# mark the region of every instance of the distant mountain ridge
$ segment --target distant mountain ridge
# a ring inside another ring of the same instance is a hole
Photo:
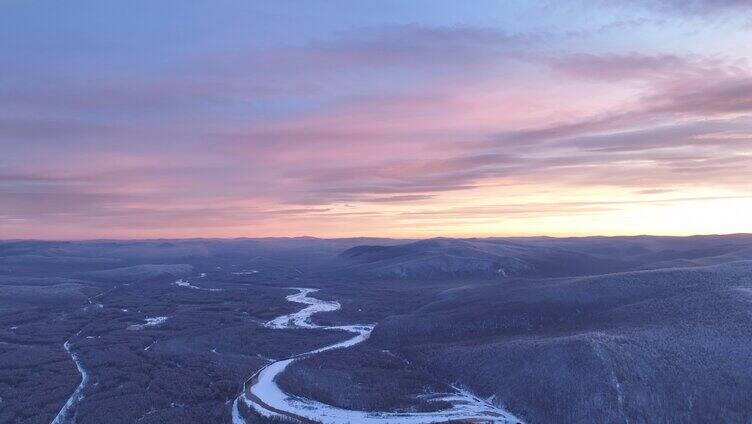
[[[375,275],[406,277],[430,277],[443,276],[448,277],[481,276],[489,277],[519,275],[526,270],[532,270],[532,265],[518,258],[491,253],[477,248],[470,243],[456,240],[427,240],[396,246],[358,246],[344,251],[338,257],[356,262],[364,269],[370,268]]]
[[[687,238],[671,237],[603,237],[559,239],[555,238],[463,239],[438,238],[387,245],[360,245],[345,250],[338,255],[341,265],[349,271],[376,277],[417,278],[499,278],[519,276],[548,277],[576,276],[620,272],[631,270],[710,265],[752,258],[752,236],[742,235],[702,236]]]
[[[407,278],[440,277],[450,278],[454,277],[499,278],[517,276],[557,273],[550,263],[556,261],[581,262],[585,255],[560,250],[541,247],[531,247],[509,242],[497,241],[460,240],[456,239],[436,238],[392,246],[375,246],[369,245],[357,246],[340,253],[339,258],[352,263],[352,269],[375,275]]]
[[[139,265],[202,263],[221,261],[227,263],[243,263],[246,268],[264,270],[272,274],[290,271],[324,278],[357,276],[365,278],[429,279],[444,278],[497,279],[511,277],[555,277],[591,275],[636,270],[709,265],[752,259],[752,234],[734,234],[682,237],[643,236],[555,238],[551,237],[491,238],[436,238],[421,240],[406,240],[379,238],[365,238],[319,239],[310,237],[288,238],[186,239],[70,241],[16,241],[0,242],[0,273],[30,272],[39,275],[59,271],[100,271]]]

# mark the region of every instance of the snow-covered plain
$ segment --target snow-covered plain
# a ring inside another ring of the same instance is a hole
[[[267,327],[277,329],[296,328],[336,330],[352,333],[354,336],[343,341],[272,363],[263,368],[248,380],[250,384],[234,402],[232,414],[234,424],[245,424],[237,403],[242,401],[261,415],[268,417],[292,418],[299,417],[317,422],[337,424],[362,423],[377,424],[414,424],[446,422],[452,420],[470,420],[489,423],[520,423],[520,420],[507,411],[479,398],[468,391],[455,388],[455,393],[432,394],[429,399],[435,401],[445,401],[453,405],[448,409],[432,412],[373,412],[349,410],[329,405],[313,400],[290,395],[282,391],[275,381],[276,377],[284,371],[288,365],[299,359],[334,349],[346,348],[365,341],[373,330],[374,325],[320,326],[311,322],[310,317],[315,313],[339,310],[340,306],[338,302],[320,300],[307,295],[318,290],[307,288],[295,288],[298,292],[286,297],[288,301],[309,305],[296,313],[278,317],[266,323]]]

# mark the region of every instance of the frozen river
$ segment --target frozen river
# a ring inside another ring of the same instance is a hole
[[[371,424],[401,424],[437,423],[455,420],[471,420],[476,422],[497,423],[517,423],[522,422],[507,411],[495,406],[465,390],[456,389],[451,393],[437,393],[430,399],[448,402],[452,406],[445,410],[430,412],[379,412],[348,410],[286,393],[276,384],[276,377],[284,371],[294,361],[330,350],[350,347],[366,340],[373,329],[371,325],[321,326],[312,322],[311,318],[315,313],[335,311],[341,308],[338,302],[317,299],[308,295],[318,290],[309,288],[295,288],[297,292],[286,297],[289,301],[308,305],[299,311],[291,314],[278,317],[266,323],[268,327],[278,329],[318,329],[343,331],[353,335],[349,339],[285,359],[273,362],[261,369],[248,380],[241,395],[233,402],[233,424],[244,424],[238,405],[243,402],[258,413],[266,417],[292,418],[297,420],[336,424],[364,423]]]

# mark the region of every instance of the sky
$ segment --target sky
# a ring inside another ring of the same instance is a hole
[[[0,239],[61,239],[310,236],[466,237],[479,236],[683,235],[752,232],[752,6],[747,0],[433,1],[246,1],[77,1],[0,0]]]

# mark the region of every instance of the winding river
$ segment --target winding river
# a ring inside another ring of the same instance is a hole
[[[330,350],[351,347],[366,340],[375,326],[372,325],[322,326],[313,323],[310,318],[315,313],[340,310],[340,304],[335,301],[325,301],[308,296],[318,290],[309,288],[296,288],[297,292],[286,297],[288,301],[304,304],[306,307],[295,313],[278,317],[264,324],[269,328],[282,329],[319,329],[345,331],[354,335],[343,341],[285,359],[273,362],[261,369],[245,382],[242,393],[234,400],[232,412],[233,424],[246,424],[239,410],[239,402],[243,402],[258,413],[266,417],[274,417],[292,419],[303,422],[319,422],[327,424],[349,424],[354,423],[377,424],[411,424],[438,423],[456,420],[490,423],[520,423],[521,421],[510,413],[480,398],[465,390],[455,388],[453,393],[442,393],[431,396],[432,400],[449,402],[451,407],[444,410],[432,412],[373,412],[342,409],[310,399],[303,398],[285,393],[276,383],[276,377],[295,361]]]
[[[50,424],[62,424],[70,421],[75,422],[75,417],[68,417],[73,413],[77,403],[83,399],[84,395],[83,391],[86,386],[89,379],[89,375],[82,362],[78,354],[73,351],[71,344],[72,339],[80,336],[83,330],[82,328],[62,344],[64,349],[68,354],[75,365],[81,377],[81,381]],[[88,298],[86,303],[80,310],[87,311],[91,305],[101,309],[104,307],[102,303],[95,302],[95,299],[100,298],[121,286],[117,285],[108,290]]]
[[[52,424],[61,424],[67,421],[72,409],[83,397],[83,391],[88,381],[88,374],[83,365],[78,355],[72,351],[70,340],[69,338],[64,344],[64,348],[69,355],[76,366],[78,371],[81,376],[81,381],[51,423]],[[78,331],[75,336],[80,335],[81,331]]]

